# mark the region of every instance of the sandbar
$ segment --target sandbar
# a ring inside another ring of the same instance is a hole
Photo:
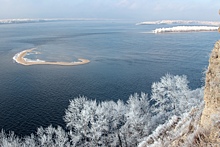
[[[25,58],[25,55],[26,57],[27,53],[31,53],[35,48],[31,49],[30,49],[22,51],[16,54],[13,58],[17,63],[24,65],[56,65],[71,66],[86,64],[90,62],[90,60],[81,58],[77,59],[80,61],[70,62],[54,62],[41,60],[37,59],[38,60],[33,60]]]

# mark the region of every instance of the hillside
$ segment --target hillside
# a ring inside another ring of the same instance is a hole
[[[209,138],[211,142],[218,142],[220,145],[220,41],[217,41],[212,52],[210,57],[208,70],[206,74],[206,82],[204,94],[205,107],[202,114],[201,121],[201,125],[204,129],[209,130],[210,130]]]
[[[144,139],[144,141],[139,144],[139,147],[199,147],[220,147],[220,41],[217,41],[212,52],[210,57],[208,69],[206,73],[206,77],[204,93],[204,104],[206,105],[201,104],[201,105],[192,109],[190,113],[186,113],[179,117],[175,117],[175,116],[166,123],[160,126],[155,130],[153,134]]]

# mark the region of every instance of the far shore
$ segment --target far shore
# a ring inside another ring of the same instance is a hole
[[[25,58],[24,58],[27,54],[28,53],[32,52],[35,48],[34,48],[32,49],[25,50],[15,55],[13,58],[17,63],[24,65],[40,65],[38,64],[44,65],[42,64],[47,65],[56,65],[71,66],[86,64],[90,62],[90,60],[86,59],[79,58],[78,60],[80,61],[72,62],[53,62],[40,60],[34,61],[29,61]]]

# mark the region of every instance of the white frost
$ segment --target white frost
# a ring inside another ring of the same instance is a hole
[[[162,24],[193,24],[208,25],[219,26],[220,24],[220,22],[216,21],[204,21],[188,20],[161,20],[157,21],[147,21],[138,23],[135,25],[147,25]]]
[[[163,28],[158,28],[154,30],[153,29],[153,33],[162,33],[177,32],[196,32],[211,31],[217,31],[218,29],[218,27],[204,26],[179,26],[175,27]]]
[[[45,22],[60,21],[84,21],[99,20],[111,20],[109,19],[104,19],[88,18],[62,18],[46,19],[30,19],[26,18],[28,19],[24,18],[26,19],[0,19],[0,24],[9,24],[24,23],[32,23],[41,22]]]
[[[26,58],[22,58],[27,62],[46,62],[43,60],[38,59],[34,60]]]

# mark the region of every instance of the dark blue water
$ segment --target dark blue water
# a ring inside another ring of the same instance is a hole
[[[51,124],[65,126],[63,119],[65,111],[69,104],[69,100],[80,95],[84,95],[91,99],[104,100],[127,100],[130,95],[136,92],[150,92],[152,82],[158,81],[160,77],[168,73],[181,75],[183,74],[187,75],[192,89],[201,87],[204,68],[208,65],[208,56],[212,49],[215,42],[219,37],[217,32],[187,33],[154,34],[150,33],[145,33],[162,26],[149,25],[141,26],[136,26],[134,22],[113,22],[107,21],[103,22],[87,21],[72,21],[68,22],[54,22],[0,25],[0,128],[13,131],[20,135],[27,135],[36,131],[36,127],[47,126]],[[38,58],[50,61],[74,61],[78,58],[85,58],[92,61],[88,64],[77,66],[39,65],[29,66],[24,66],[13,62],[12,58],[17,52],[34,47],[43,54],[28,56],[31,58]]]

